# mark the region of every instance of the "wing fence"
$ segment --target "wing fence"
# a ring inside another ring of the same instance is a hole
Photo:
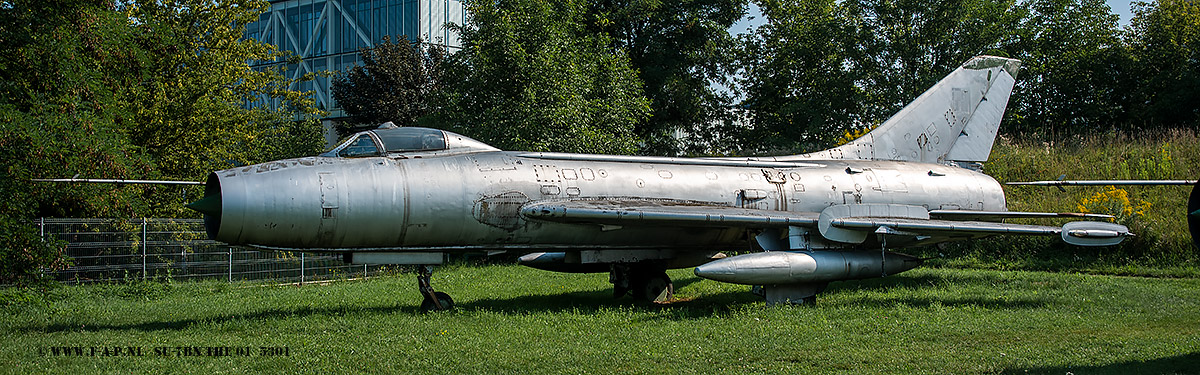
[[[381,273],[380,265],[347,265],[337,254],[323,255],[277,251],[261,251],[239,246],[233,246],[207,239],[201,219],[144,218],[139,219],[56,218],[43,218],[35,222],[43,238],[66,241],[66,253],[72,263],[68,268],[48,273],[61,282],[70,283],[108,282],[135,279],[224,279],[229,281],[252,280],[276,280],[298,282],[371,276]]]

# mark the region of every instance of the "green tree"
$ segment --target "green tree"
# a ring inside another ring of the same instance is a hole
[[[865,52],[858,49],[861,26],[842,3],[834,0],[810,0],[798,1],[764,0],[758,3],[767,21],[751,34],[742,37],[743,48],[739,55],[740,69],[743,74],[738,83],[745,95],[742,105],[748,113],[750,122],[740,135],[740,144],[749,152],[791,152],[810,149],[829,143],[838,129],[844,129],[866,121],[859,112],[866,102],[865,88],[857,84],[865,81],[865,72],[852,62],[865,60]]]
[[[645,95],[650,100],[651,116],[637,124],[634,132],[644,140],[641,153],[674,155],[683,152],[704,152],[714,136],[711,128],[727,119],[732,99],[713,87],[714,83],[726,84],[736,42],[727,30],[744,15],[747,0],[595,0],[590,2],[587,21],[590,29],[607,34],[612,48],[626,52],[633,68],[644,85]],[[689,137],[681,140],[675,137],[678,130]]]
[[[40,267],[56,268],[66,264],[61,244],[41,241],[32,218],[42,215],[57,215],[80,212],[91,213],[121,212],[141,207],[130,189],[121,189],[104,195],[99,188],[86,186],[36,186],[28,179],[50,175],[123,175],[148,168],[151,162],[123,136],[132,114],[120,104],[119,87],[134,83],[123,79],[124,75],[107,76],[105,70],[126,71],[121,61],[130,58],[121,47],[122,38],[109,37],[121,34],[123,20],[106,1],[54,2],[31,1],[7,1],[0,4],[0,127],[6,136],[0,138],[0,155],[5,161],[0,171],[0,194],[6,198],[0,208],[0,282],[8,283],[36,277]]]
[[[404,36],[394,43],[387,36],[372,48],[365,48],[360,50],[364,65],[357,65],[333,80],[333,96],[349,116],[349,127],[340,130],[350,132],[354,125],[376,126],[381,123],[390,121],[399,126],[413,126],[420,117],[429,113],[432,93],[439,88],[438,78],[439,66],[445,55],[444,48],[431,45],[421,49],[421,42],[409,43]]]
[[[1200,46],[1200,4],[1194,1],[1168,0],[1159,0],[1151,3],[1135,2],[1135,17],[1131,20],[1128,39],[1131,54],[1134,61],[1132,71],[1140,80],[1132,90],[1134,94],[1131,102],[1139,105],[1130,107],[1133,117],[1130,121],[1130,127],[1190,127],[1194,129],[1200,127]]]
[[[0,132],[0,156],[6,161],[0,171],[0,193],[7,199],[0,209],[0,282],[29,279],[37,274],[38,268],[63,266],[62,245],[40,239],[32,220],[40,216],[128,217],[134,215],[175,215],[181,212],[182,195],[161,187],[47,184],[30,182],[30,178],[47,177],[171,178],[199,180],[212,169],[229,167],[229,161],[248,162],[319,147],[319,133],[311,140],[292,135],[292,131],[314,129],[315,121],[302,121],[314,112],[302,93],[286,90],[288,82],[277,72],[251,70],[246,61],[276,57],[269,47],[242,40],[242,27],[265,9],[266,2],[240,1],[151,1],[117,2],[105,0],[49,1],[0,1]],[[297,112],[245,108],[245,103],[260,95],[295,101]],[[260,146],[283,139],[291,143]]]
[[[742,67],[745,77],[740,83],[747,96],[743,105],[749,113],[750,125],[743,133],[743,145],[752,151],[795,152],[810,151],[831,146],[837,137],[849,130],[878,125],[970,57],[987,52],[994,52],[1009,39],[1022,14],[1012,0],[954,0],[950,1],[910,0],[889,1],[879,0],[803,0],[797,1],[765,0],[758,3],[769,21],[743,40]]]
[[[1023,59],[1024,65],[1003,124],[1005,132],[1083,132],[1111,128],[1124,119],[1130,88],[1127,59],[1116,28],[1116,18],[1102,0],[1032,0],[1024,3],[1011,0],[840,0],[764,0],[760,3],[769,22],[745,40],[742,87],[747,94],[744,104],[751,119],[743,141],[754,149],[778,149],[785,153],[830,147],[833,136],[880,123],[973,55],[992,54]]]
[[[140,0],[124,4],[121,8],[131,21],[130,40],[138,57],[128,62],[136,73],[138,84],[126,90],[124,100],[131,107],[136,125],[129,127],[130,140],[151,154],[160,174],[177,178],[201,179],[210,171],[277,157],[310,155],[320,150],[319,111],[309,93],[287,89],[295,82],[286,78],[279,68],[256,70],[247,65],[248,61],[287,60],[272,46],[243,36],[245,27],[267,9],[268,3],[257,0]],[[283,155],[279,151],[295,147],[270,143],[282,140],[301,142],[300,155]],[[259,100],[264,97],[284,103],[277,109],[271,109]],[[284,137],[279,130],[300,131],[304,138]],[[299,79],[310,80],[316,76],[310,73]]]
[[[505,0],[496,2],[467,2],[463,5],[472,16],[460,31],[463,49],[446,60],[446,90],[440,92],[437,111],[423,121],[474,137],[503,149],[545,151],[611,153],[633,153],[637,148],[638,140],[634,133],[634,125],[645,120],[649,110],[648,102],[642,94],[641,86],[624,53],[610,49],[611,42],[603,34],[589,33],[584,26],[585,3],[581,1]]]
[[[1110,129],[1124,121],[1122,104],[1126,102],[1127,84],[1127,62],[1117,26],[1117,18],[1103,0],[1034,0],[1025,4],[1028,10],[1020,25],[1014,29],[1015,37],[1006,48],[1024,62],[1002,126],[1005,133],[1026,133],[1041,134],[1052,139],[1069,134],[1078,134]]]
[[[872,124],[881,123],[971,57],[985,53],[1008,54],[1000,48],[1011,42],[1013,29],[1017,26],[1025,13],[1014,0],[849,0],[844,2],[849,17],[858,23],[857,44],[863,55],[854,57],[853,66],[865,78],[857,84],[866,89],[864,120]]]

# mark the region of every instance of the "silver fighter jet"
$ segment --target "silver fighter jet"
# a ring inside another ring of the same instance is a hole
[[[520,264],[559,272],[608,272],[617,297],[628,294],[647,300],[670,298],[672,286],[665,269],[694,267],[697,276],[720,281],[758,286],[770,303],[809,303],[829,282],[886,276],[917,267],[922,260],[889,250],[1004,234],[1060,236],[1067,243],[1084,246],[1114,245],[1130,234],[1126,227],[1106,222],[1076,221],[1060,227],[1003,223],[1004,218],[1051,217],[1106,218],[1102,215],[1008,212],[1001,184],[978,170],[990,152],[1019,67],[1017,60],[982,55],[966,62],[869,134],[842,146],[812,154],[748,158],[676,158],[503,151],[458,134],[435,129],[386,127],[359,133],[325,154],[218,171],[207,177],[204,198],[188,206],[203,213],[209,235],[219,241],[265,249],[342,253],[350,264],[419,264],[423,309],[450,309],[453,299],[429,286],[430,270],[452,252],[521,252]],[[725,257],[721,251],[745,251],[751,239],[764,251]]]

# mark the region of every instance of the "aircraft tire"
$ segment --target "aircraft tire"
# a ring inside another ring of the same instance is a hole
[[[633,288],[634,299],[643,300],[649,302],[663,302],[673,299],[673,285],[669,277],[665,272],[655,274],[651,274],[640,280],[637,280],[636,284]],[[662,294],[666,291],[665,295]]]
[[[454,306],[454,301],[449,295],[443,292],[435,292],[435,296],[437,297],[438,301],[442,308],[439,310],[430,297],[424,297],[420,308],[422,312],[438,311],[451,310]]]

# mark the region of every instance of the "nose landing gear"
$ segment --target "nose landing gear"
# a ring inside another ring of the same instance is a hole
[[[420,307],[421,312],[438,311],[442,311],[452,309],[454,305],[453,299],[447,294],[443,292],[436,292],[432,287],[430,281],[432,274],[433,266],[427,265],[422,265],[418,267],[418,284],[419,290],[424,297]]]

